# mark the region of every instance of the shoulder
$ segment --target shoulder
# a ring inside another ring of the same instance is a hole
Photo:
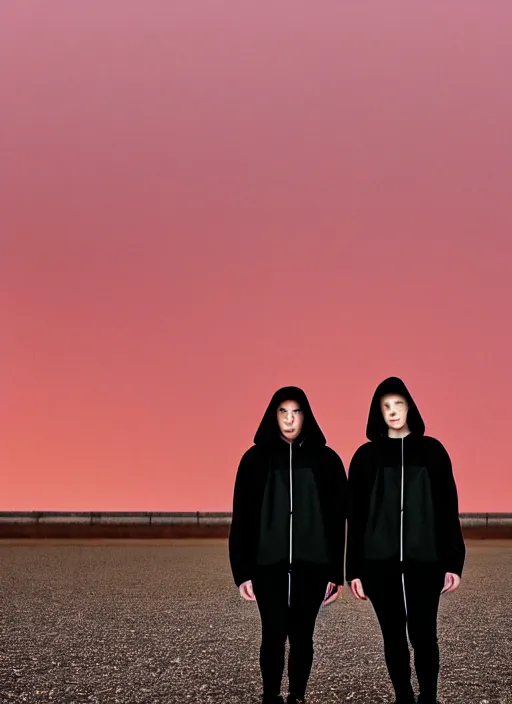
[[[242,456],[240,462],[240,469],[242,470],[247,467],[254,467],[260,461],[261,453],[261,449],[254,445],[253,444]]]
[[[254,444],[243,454],[241,460],[242,462],[255,463],[262,460],[262,458],[266,456],[265,450],[262,446]]]
[[[262,473],[258,471],[265,465],[261,452],[261,448],[253,445],[242,456],[240,460],[236,474],[236,481],[239,486],[252,486],[254,481],[257,481],[257,476]]]
[[[337,452],[328,446],[326,445],[323,449],[323,454],[325,459],[330,462],[335,463],[342,463],[342,462],[341,458]]]
[[[324,446],[322,453],[322,464],[329,470],[335,472],[341,472],[346,475],[345,467],[341,458],[338,453],[328,446]]]
[[[430,436],[424,436],[423,440],[428,454],[429,462],[433,465],[440,466],[450,464],[450,457],[445,447],[442,442],[435,438]]]
[[[424,436],[423,441],[426,447],[430,452],[443,454],[444,453],[448,454],[445,446],[436,438],[429,436]]]
[[[248,459],[252,458],[256,456],[259,448],[255,445],[253,445],[242,455],[242,459],[246,458]]]
[[[355,452],[352,458],[351,463],[363,461],[373,456],[375,452],[375,446],[373,442],[369,441],[359,447]]]
[[[353,480],[357,477],[365,477],[375,465],[375,444],[369,441],[359,447],[354,454],[350,462],[349,469],[349,479]]]

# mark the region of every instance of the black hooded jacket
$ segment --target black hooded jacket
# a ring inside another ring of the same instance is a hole
[[[349,488],[348,525],[346,570],[348,580],[363,579],[367,567],[402,562],[406,564],[429,563],[440,566],[445,571],[461,575],[465,558],[465,549],[459,517],[457,491],[449,455],[439,440],[425,435],[425,426],[418,408],[403,381],[395,377],[389,377],[376,388],[370,407],[366,434],[369,441],[357,450],[350,464],[348,484]],[[390,438],[380,407],[381,398],[389,393],[403,396],[408,404],[407,422],[411,433],[402,439]],[[401,524],[402,460],[404,465],[403,530]]]
[[[344,560],[347,477],[340,457],[326,445],[326,440],[314,416],[305,393],[294,386],[280,388],[273,396],[254,437],[254,444],[241,458],[235,481],[232,520],[229,537],[229,557],[234,580],[237,586],[252,578],[258,569],[274,566],[290,567],[290,515],[292,526],[292,551],[291,568],[315,569],[325,574],[327,580],[341,586],[344,580]],[[280,434],[277,418],[278,405],[286,400],[298,402],[304,418],[301,434],[291,443],[285,441]],[[290,503],[290,461],[292,469],[292,507]]]

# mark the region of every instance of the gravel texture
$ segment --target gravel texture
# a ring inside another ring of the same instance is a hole
[[[113,703],[224,703],[257,704],[261,687],[258,660],[260,624],[256,605],[243,602],[231,580],[225,542],[183,543],[71,544],[0,545],[0,585],[2,601],[0,612],[0,702]],[[470,545],[463,583],[457,593],[443,597],[439,619],[441,658],[440,700],[445,704],[512,704],[512,544]],[[356,602],[345,587],[342,599],[321,611],[317,623],[314,664],[308,692],[310,704],[344,702],[367,704],[391,704],[393,698],[385,667],[380,634],[369,602]]]

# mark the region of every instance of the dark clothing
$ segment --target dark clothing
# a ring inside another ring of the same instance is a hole
[[[265,698],[279,695],[284,666],[285,644],[289,639],[289,671],[290,693],[301,700],[304,696],[313,660],[313,635],[316,618],[329,582],[342,586],[344,579],[344,559],[347,479],[341,458],[326,445],[326,440],[316,421],[304,392],[296,387],[285,387],[274,394],[254,438],[254,445],[242,457],[235,480],[232,520],[229,538],[229,557],[234,580],[237,586],[248,580],[252,581],[262,623],[262,637],[260,660]],[[280,435],[277,414],[279,406],[287,400],[298,404],[303,415],[303,425],[300,435],[292,442],[286,442]]]
[[[411,680],[410,656],[407,633],[414,651],[414,662],[422,699],[425,704],[435,704],[439,669],[439,653],[436,624],[440,595],[444,582],[444,570],[423,565],[405,568],[402,581],[402,572],[397,565],[392,567],[375,567],[362,574],[363,589],[372,603],[382,631],[386,663],[390,677],[397,696],[397,702],[414,702]]]
[[[314,417],[304,392],[294,387],[287,387],[274,395],[255,436],[255,444],[242,456],[235,482],[232,518],[229,539],[229,557],[234,580],[237,586],[252,578],[257,565],[288,565],[317,566],[326,572],[329,581],[342,586],[344,579],[344,557],[347,479],[341,459],[333,450],[326,446],[326,440]],[[285,442],[278,433],[277,408],[285,399],[299,402],[304,415],[302,434],[292,443]]]
[[[287,565],[289,561],[290,531],[290,505],[296,518],[292,527],[292,563],[329,565],[328,541],[319,492],[317,488],[314,466],[318,460],[317,453],[308,451],[307,447],[303,447],[281,441],[276,447],[269,460],[270,465],[263,496],[259,536],[259,543],[256,561],[258,565],[281,564]],[[291,477],[292,491],[290,495],[290,462],[292,467]]]
[[[289,643],[288,675],[289,681],[289,692],[298,699],[304,698],[313,660],[313,636],[317,615],[325,594],[327,583],[324,577],[314,572],[309,573],[298,570],[291,581],[290,605],[288,609],[288,576],[286,570],[272,568],[265,570],[260,570],[253,579],[253,587],[261,617],[262,631],[262,640],[260,650],[260,664],[262,675],[264,696],[276,696],[280,693],[285,661],[285,645],[288,637]]]
[[[406,626],[414,649],[416,672],[421,690],[421,702],[435,702],[439,664],[439,652],[437,644],[437,611],[445,574],[451,572],[461,576],[465,558],[465,548],[459,518],[457,490],[448,453],[439,441],[425,435],[425,425],[418,408],[401,379],[389,378],[378,387],[372,399],[367,427],[368,442],[357,450],[350,465],[349,474],[348,528],[346,570],[348,580],[360,579],[365,592],[372,602],[382,630],[387,667],[399,702],[413,703]],[[404,438],[390,438],[380,407],[381,398],[389,393],[404,396],[408,405],[407,423],[410,433]]]
[[[400,506],[401,452],[403,443],[404,469],[403,556],[405,561],[439,562],[445,571],[461,575],[465,557],[465,548],[459,518],[457,492],[449,456],[440,442],[428,436],[418,437],[411,434],[402,440],[386,438],[363,445],[355,454],[349,467],[349,502],[346,571],[348,580],[359,578],[365,559],[400,560]],[[394,463],[389,457],[394,454],[398,457]]]
[[[408,422],[411,433],[402,439],[393,439],[382,433],[382,425],[373,415],[378,413],[381,419],[380,396],[372,401],[368,426],[368,437],[372,439],[356,451],[349,468],[349,499],[346,571],[348,580],[359,578],[365,560],[386,560],[412,562],[439,563],[445,571],[461,575],[465,557],[465,549],[459,517],[457,492],[449,455],[439,440],[423,435],[425,427],[418,410],[405,386],[392,380],[380,386],[376,393],[399,393],[407,399],[409,405]],[[401,497],[402,461],[404,497],[403,532],[401,541]]]
[[[369,519],[366,528],[364,542],[364,558],[380,560],[400,558],[401,470],[399,465],[384,465],[379,469],[370,498]],[[435,562],[438,558],[434,527],[434,515],[431,491],[426,467],[407,464],[407,480],[404,485],[404,536],[403,559]],[[401,441],[391,440],[390,443],[401,443]]]

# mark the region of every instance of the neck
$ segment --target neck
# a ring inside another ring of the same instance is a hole
[[[397,430],[390,428],[388,430],[388,437],[394,439],[399,439],[404,438],[410,434],[410,431],[406,425],[404,428]]]

